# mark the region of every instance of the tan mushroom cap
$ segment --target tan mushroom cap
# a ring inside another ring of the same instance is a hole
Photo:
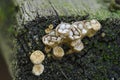
[[[84,46],[81,40],[82,39],[77,39],[79,40],[76,40],[72,42],[71,41],[71,46],[72,46],[74,51],[79,52],[84,48]]]
[[[97,31],[101,29],[101,24],[96,20],[94,19],[90,21],[91,30],[90,28],[88,31],[87,36],[90,37],[94,36],[95,35]]]
[[[57,46],[53,48],[53,55],[57,58],[62,58],[64,55],[64,49],[63,51],[62,47]]]
[[[52,30],[48,28],[46,28],[45,31],[46,34],[50,33]]]
[[[54,26],[52,25],[54,24],[51,24],[47,27],[52,30]]]
[[[44,65],[40,64],[36,65],[34,65],[32,71],[33,74],[37,76],[41,75],[43,73],[44,69]]]
[[[51,47],[55,47],[57,45],[61,43],[61,39],[63,39],[59,36],[56,36],[56,34],[55,30],[52,30],[50,33],[42,37],[42,40],[44,44]]]
[[[38,50],[35,51],[31,54],[30,59],[31,60],[33,64],[38,64],[42,63],[45,58],[45,56],[42,51]]]
[[[94,19],[90,21],[90,22],[92,26],[93,30],[97,31],[101,29],[101,24],[96,20]]]
[[[81,41],[81,43],[74,46],[74,50],[78,52],[80,52],[84,47],[83,43]]]

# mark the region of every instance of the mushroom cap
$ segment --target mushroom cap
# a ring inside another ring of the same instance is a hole
[[[44,69],[44,65],[40,64],[36,64],[38,65],[34,65],[32,71],[33,74],[37,76],[41,75],[43,73]]]
[[[42,63],[45,58],[45,56],[42,51],[38,50],[35,51],[31,54],[30,59],[31,60],[33,64],[38,64]]]
[[[62,47],[57,46],[53,48],[53,52],[54,56],[58,58],[62,58],[64,55],[64,49],[63,51]]]
[[[80,39],[81,37],[81,32],[77,27],[76,25],[72,25],[72,26],[69,32],[68,38],[72,40]]]
[[[51,32],[51,29],[47,28],[45,29],[45,33],[47,33],[47,34]]]
[[[71,43],[72,48],[73,46],[73,50],[77,51],[75,52],[80,52],[84,47],[83,43],[82,43],[81,39],[77,39],[79,40],[76,40],[72,42]]]
[[[52,25],[54,24],[51,24],[47,27],[52,30],[54,26]]]
[[[42,37],[42,40],[45,45],[51,46],[55,45],[55,42],[51,41],[51,36],[50,35],[46,35]]]
[[[57,45],[61,43],[62,39],[61,37],[57,36],[46,35],[44,36],[43,36],[42,40],[44,44],[51,47],[55,47]]]
[[[53,31],[52,31],[48,34],[42,37],[42,40],[45,45],[52,47],[54,47],[60,43],[61,43],[62,39],[61,41],[62,38],[60,36],[56,36],[56,33],[54,29]]]
[[[94,19],[90,21],[90,22],[92,26],[93,30],[97,31],[101,29],[101,24],[96,20]]]
[[[67,36],[69,31],[71,27],[71,25],[67,23],[63,23],[59,24],[56,28],[57,36],[58,34],[62,35]]]
[[[85,34],[89,37],[90,37],[94,36],[97,31],[100,30],[101,26],[101,24],[96,20],[94,19],[90,21],[85,23],[85,27],[88,28],[87,34]]]
[[[78,52],[80,52],[84,47],[83,43],[81,41],[81,43],[74,46],[74,50]]]

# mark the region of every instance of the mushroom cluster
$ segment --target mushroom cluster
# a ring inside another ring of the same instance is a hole
[[[46,35],[42,37],[42,40],[46,47],[45,48],[45,52],[48,53],[53,49],[53,53],[54,57],[59,59],[63,57],[64,55],[65,54],[63,48],[61,46],[62,44],[66,44],[70,46],[70,50],[67,50],[69,51],[65,53],[67,54],[69,54],[75,52],[80,52],[84,47],[84,46],[81,40],[85,37],[85,36],[90,37],[94,36],[97,31],[100,30],[101,26],[101,24],[96,20],[95,19],[91,20],[87,21],[88,20],[78,21],[71,24],[67,23],[63,23],[63,22],[58,25],[57,26],[54,30],[52,25],[51,25],[45,30],[46,34]]]
[[[43,52],[39,50],[37,50],[33,52],[30,57],[31,62],[34,64],[32,71],[33,74],[37,76],[38,76],[43,73],[44,69],[44,65],[42,63],[45,58],[45,56]]]

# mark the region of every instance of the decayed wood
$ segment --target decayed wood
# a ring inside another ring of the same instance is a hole
[[[100,3],[97,2],[97,0],[15,0],[17,6],[18,5],[20,9],[20,11],[17,15],[17,19],[19,24],[24,23],[27,21],[31,21],[32,20],[38,15],[42,16],[55,15],[65,16],[70,15],[84,15],[84,13],[93,13],[100,9],[101,7]]]

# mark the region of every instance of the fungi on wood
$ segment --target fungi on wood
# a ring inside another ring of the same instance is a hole
[[[54,58],[59,59],[61,59],[64,55],[65,54],[63,49],[62,48],[62,47],[57,46],[53,48],[53,52]]]
[[[78,21],[71,24],[67,23],[63,23],[63,22],[57,25],[57,27],[50,32],[51,33],[44,35],[46,36],[43,36],[42,40],[45,45],[46,46],[48,46],[53,49],[53,55],[57,57],[58,58],[59,58],[63,57],[64,53],[64,49],[63,51],[62,47],[59,47],[63,44],[65,44],[69,45],[70,49],[71,48],[67,53],[80,52],[84,47],[84,46],[81,40],[85,37],[87,36],[90,37],[94,36],[97,31],[101,29],[101,25],[97,20],[93,19],[94,20],[88,20]],[[47,47],[44,48],[46,48],[46,52],[49,52],[49,48],[47,51]],[[51,28],[52,30],[52,27]]]
[[[32,71],[33,74],[37,76],[39,76],[43,73],[44,69],[44,65],[40,64],[36,64],[38,65],[34,65]]]
[[[30,58],[30,59],[33,64],[38,64],[42,63],[45,58],[45,56],[43,52],[39,50],[34,51],[31,55]]]

